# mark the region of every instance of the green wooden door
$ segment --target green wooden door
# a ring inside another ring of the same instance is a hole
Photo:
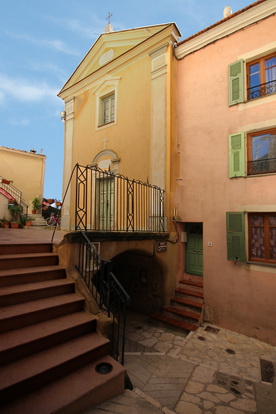
[[[98,215],[98,230],[113,230],[114,214],[114,178],[103,178],[98,181],[98,194],[97,198],[98,202],[97,217]]]
[[[195,224],[190,226],[188,230],[187,236],[186,259],[186,272],[192,274],[203,276],[203,242],[202,225],[198,223]]]

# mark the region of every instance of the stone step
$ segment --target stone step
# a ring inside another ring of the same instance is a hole
[[[31,254],[20,254],[0,255],[0,269],[2,270],[7,269],[11,269],[31,267],[45,266],[54,265],[58,265],[58,255],[51,253],[33,253]]]
[[[0,332],[5,332],[10,330],[17,329],[36,323],[45,321],[64,315],[79,311],[83,309],[84,302],[84,298],[80,295],[73,293],[65,295],[57,296],[25,303],[17,304],[12,306],[0,307]]]
[[[52,243],[29,243],[25,244],[20,243],[16,244],[0,244],[0,255],[4,254],[5,255],[13,254],[36,253],[48,253],[52,252]]]
[[[61,378],[18,399],[14,399],[7,404],[1,406],[1,414],[21,414],[25,413],[32,414],[47,414],[52,413],[73,414],[77,414],[116,396],[124,392],[125,369],[109,356],[105,356]],[[103,375],[96,372],[96,367],[103,363],[108,364],[112,367],[112,371]]]
[[[0,399],[2,403],[12,400],[51,382],[53,378],[57,379],[102,357],[108,354],[109,350],[109,342],[106,338],[100,337],[97,333],[93,332],[70,340],[66,342],[47,349],[37,353],[1,366],[0,387]],[[68,389],[69,395],[72,391]]]
[[[33,354],[66,341],[74,337],[91,332],[96,331],[96,317],[83,311],[80,311],[43,322],[35,324],[14,330],[2,333],[0,336],[0,364],[4,364]]]
[[[29,268],[0,270],[0,287],[10,286],[20,284],[30,283],[38,281],[49,280],[57,279],[66,277],[66,272],[64,267],[56,265],[51,266],[46,266]]]
[[[9,306],[30,301],[66,294],[70,293],[75,292],[75,286],[74,282],[68,279],[55,279],[53,280],[36,282],[4,287],[3,286],[0,292],[0,307]]]

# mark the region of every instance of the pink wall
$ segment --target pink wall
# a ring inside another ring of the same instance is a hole
[[[276,94],[272,97],[259,99],[255,105],[241,104],[228,107],[228,64],[234,62],[249,52],[266,46],[276,39],[276,15],[265,20],[237,32],[185,57],[178,62],[178,117],[179,171],[178,183],[175,196],[175,203],[178,213],[183,222],[203,222],[204,279],[204,293],[206,306],[213,314],[211,321],[224,327],[276,344],[275,324],[276,320],[276,267],[236,263],[226,260],[226,211],[248,211],[248,206],[276,211],[276,174],[257,177],[228,179],[228,135],[246,130],[254,125],[259,127],[270,125],[276,128]],[[208,248],[208,242],[212,242],[213,246]]]

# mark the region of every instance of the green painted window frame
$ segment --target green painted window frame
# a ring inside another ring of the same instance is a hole
[[[240,132],[238,133],[229,135],[229,178],[240,177],[246,177],[246,159],[245,132]]]
[[[228,102],[229,106],[235,105],[237,104],[245,101],[244,80],[244,62],[243,60],[239,60],[228,65],[228,79],[229,91]]]
[[[232,261],[246,262],[245,234],[245,214],[242,212],[226,212],[226,220],[227,242],[227,260]]]

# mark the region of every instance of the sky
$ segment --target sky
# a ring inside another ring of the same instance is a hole
[[[234,13],[254,2],[253,0],[128,0],[104,0],[0,0],[0,146],[27,151],[35,150],[46,155],[46,166],[44,192],[44,198],[62,199],[63,149],[63,132],[64,126],[60,118],[60,112],[64,110],[64,104],[57,94],[108,24],[107,17],[111,12],[111,23],[115,31],[171,22],[176,23],[182,35],[182,40],[222,19],[224,6],[229,5]],[[0,166],[0,175],[6,177]]]

